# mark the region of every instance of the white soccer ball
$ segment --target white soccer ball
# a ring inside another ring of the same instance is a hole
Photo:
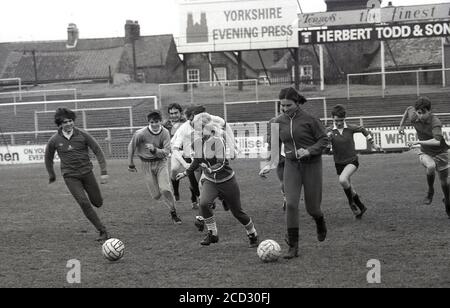
[[[277,261],[281,254],[281,247],[276,241],[269,239],[262,241],[259,245],[257,249],[257,253],[260,259],[264,262],[272,262]]]
[[[103,243],[102,248],[102,253],[104,257],[110,261],[116,261],[120,259],[124,254],[125,247],[122,241],[118,239],[114,238],[110,238]]]

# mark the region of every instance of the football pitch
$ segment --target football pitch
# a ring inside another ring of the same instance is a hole
[[[417,155],[412,152],[407,153],[360,155],[360,169],[352,178],[353,184],[369,209],[361,221],[354,219],[338,182],[332,157],[324,155],[324,178],[322,207],[328,225],[328,237],[323,243],[317,241],[314,221],[306,213],[302,200],[300,204],[300,257],[290,260],[280,259],[273,263],[262,263],[257,256],[255,248],[249,248],[245,230],[231,214],[219,206],[215,211],[219,232],[219,242],[203,248],[199,243],[204,237],[193,224],[196,211],[191,209],[187,179],[181,182],[181,201],[177,202],[178,213],[183,222],[180,226],[172,224],[168,210],[164,205],[150,199],[141,173],[128,173],[126,160],[108,160],[109,183],[101,186],[105,204],[98,212],[112,236],[121,239],[126,246],[124,258],[116,262],[110,262],[102,256],[100,243],[94,241],[98,235],[68,191],[59,173],[56,182],[50,186],[44,165],[1,166],[0,224],[2,241],[0,252],[0,287],[143,287],[166,288],[287,288],[310,287],[450,287],[450,231],[450,221],[445,213],[439,181],[435,182],[435,198],[430,206],[421,204],[426,192],[425,170],[419,165]],[[274,171],[265,179],[258,177],[259,159],[231,161],[240,185],[243,209],[253,218],[261,240],[272,239],[281,244],[283,254],[287,248],[284,238],[286,230],[278,181]],[[79,260],[81,271],[79,284],[68,284],[67,277],[70,268],[68,260]],[[371,284],[366,280],[369,272],[368,261],[374,259],[380,262],[380,283]],[[98,176],[99,170],[97,165],[95,171]]]

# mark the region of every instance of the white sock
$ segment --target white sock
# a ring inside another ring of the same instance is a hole
[[[216,222],[214,216],[210,216],[212,217],[206,218],[204,219],[206,226],[209,232],[210,230],[213,235],[217,235],[218,233]]]
[[[252,221],[251,219],[250,222],[246,225],[245,226],[246,231],[248,235],[250,234],[254,234],[256,237],[257,233],[256,230]]]

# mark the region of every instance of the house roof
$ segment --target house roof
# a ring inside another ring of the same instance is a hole
[[[39,79],[44,80],[66,79],[58,76],[64,76],[68,79],[76,79],[105,77],[109,76],[108,68],[110,65],[113,73],[118,66],[121,58],[124,53],[132,60],[132,44],[126,42],[124,37],[111,38],[79,39],[75,48],[66,48],[66,41],[44,41],[22,42],[0,43],[0,78],[22,77],[25,81],[34,80],[33,58],[30,51],[34,50],[38,67]],[[140,36],[135,45],[137,67],[161,66],[166,64],[170,48],[174,44],[172,35],[156,35],[154,36]],[[43,78],[48,75],[49,79]]]
[[[419,39],[412,39],[394,40],[388,41],[385,50],[385,67],[390,68],[394,68],[396,62],[399,67],[426,66],[440,65],[442,61],[441,57],[442,53],[441,42],[441,38],[423,38]],[[373,56],[372,60],[368,66],[368,70],[375,70],[381,67],[380,53],[382,49],[379,49]],[[394,59],[391,55],[389,48],[392,52]]]
[[[242,54],[242,59],[251,67],[255,70],[259,70],[259,71],[264,69],[257,51],[243,51]],[[260,53],[266,69],[268,69],[276,63],[276,61],[274,61],[274,54],[275,50],[261,50]]]
[[[96,50],[84,50],[78,51],[74,50],[68,51],[37,51],[36,60],[37,74],[38,80],[44,81],[84,79],[108,78],[110,68],[113,73],[116,70],[123,52],[123,47],[117,47],[108,49]],[[34,80],[34,61],[31,53],[24,53],[20,51],[11,51],[7,57],[2,74],[2,78],[10,78],[19,77],[25,82]]]
[[[139,40],[137,40],[135,45],[136,53],[136,61],[138,67],[153,66],[162,66],[166,64],[167,58],[169,54],[170,49],[175,43],[172,35],[157,35],[153,36],[141,36]],[[127,51],[132,54],[132,44],[126,44]]]

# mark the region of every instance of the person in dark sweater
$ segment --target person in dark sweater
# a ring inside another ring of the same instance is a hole
[[[367,139],[371,147],[378,150],[379,146],[374,143],[371,133],[363,127],[359,126],[349,125],[345,122],[346,111],[343,105],[337,105],[332,108],[333,127],[328,129],[328,135],[332,149],[336,170],[339,177],[339,181],[347,197],[350,208],[357,219],[360,219],[367,209],[365,205],[361,201],[352,184],[351,177],[357,170],[359,166],[359,160],[355,149],[354,136],[355,133],[362,133]]]
[[[101,172],[101,183],[106,185],[108,178],[105,157],[100,147],[94,138],[87,132],[74,126],[76,116],[74,112],[67,108],[58,108],[55,113],[54,117],[58,130],[48,141],[45,152],[45,164],[49,177],[49,184],[55,182],[56,178],[54,167],[54,156],[56,151],[61,161],[61,172],[65,182],[70,192],[80,206],[86,216],[99,232],[98,241],[103,241],[109,238],[106,228],[103,224],[94,210],[92,205],[98,208],[103,205],[103,199],[100,190],[93,172],[93,166],[89,156],[89,147],[96,156],[100,166]]]
[[[250,247],[255,247],[259,244],[257,233],[252,220],[242,209],[241,205],[239,184],[236,180],[235,173],[231,167],[227,158],[226,144],[224,140],[224,133],[220,125],[213,121],[213,117],[207,113],[202,113],[195,116],[193,123],[195,134],[193,149],[194,158],[192,164],[184,172],[177,175],[178,180],[192,173],[198,168],[202,168],[203,172],[200,182],[202,183],[200,194],[200,209],[206,226],[208,231],[206,236],[200,244],[203,245],[209,245],[212,243],[217,243],[219,239],[216,221],[210,205],[218,197],[224,200],[232,214],[245,228],[250,242]]]
[[[283,142],[285,150],[284,186],[287,204],[286,212],[287,232],[286,241],[289,248],[284,258],[290,259],[298,256],[299,220],[299,203],[302,187],[304,190],[306,211],[315,219],[317,231],[317,237],[319,241],[325,241],[327,230],[323,213],[321,209],[322,193],[322,152],[327,147],[328,141],[325,129],[320,120],[303,111],[300,106],[307,101],[298,91],[291,87],[282,89],[279,94],[283,114],[274,120],[272,126],[278,126],[278,139],[273,136],[275,142]],[[271,155],[272,161],[260,171],[260,176],[264,176],[272,169],[277,169],[279,154],[279,146],[271,144]]]

